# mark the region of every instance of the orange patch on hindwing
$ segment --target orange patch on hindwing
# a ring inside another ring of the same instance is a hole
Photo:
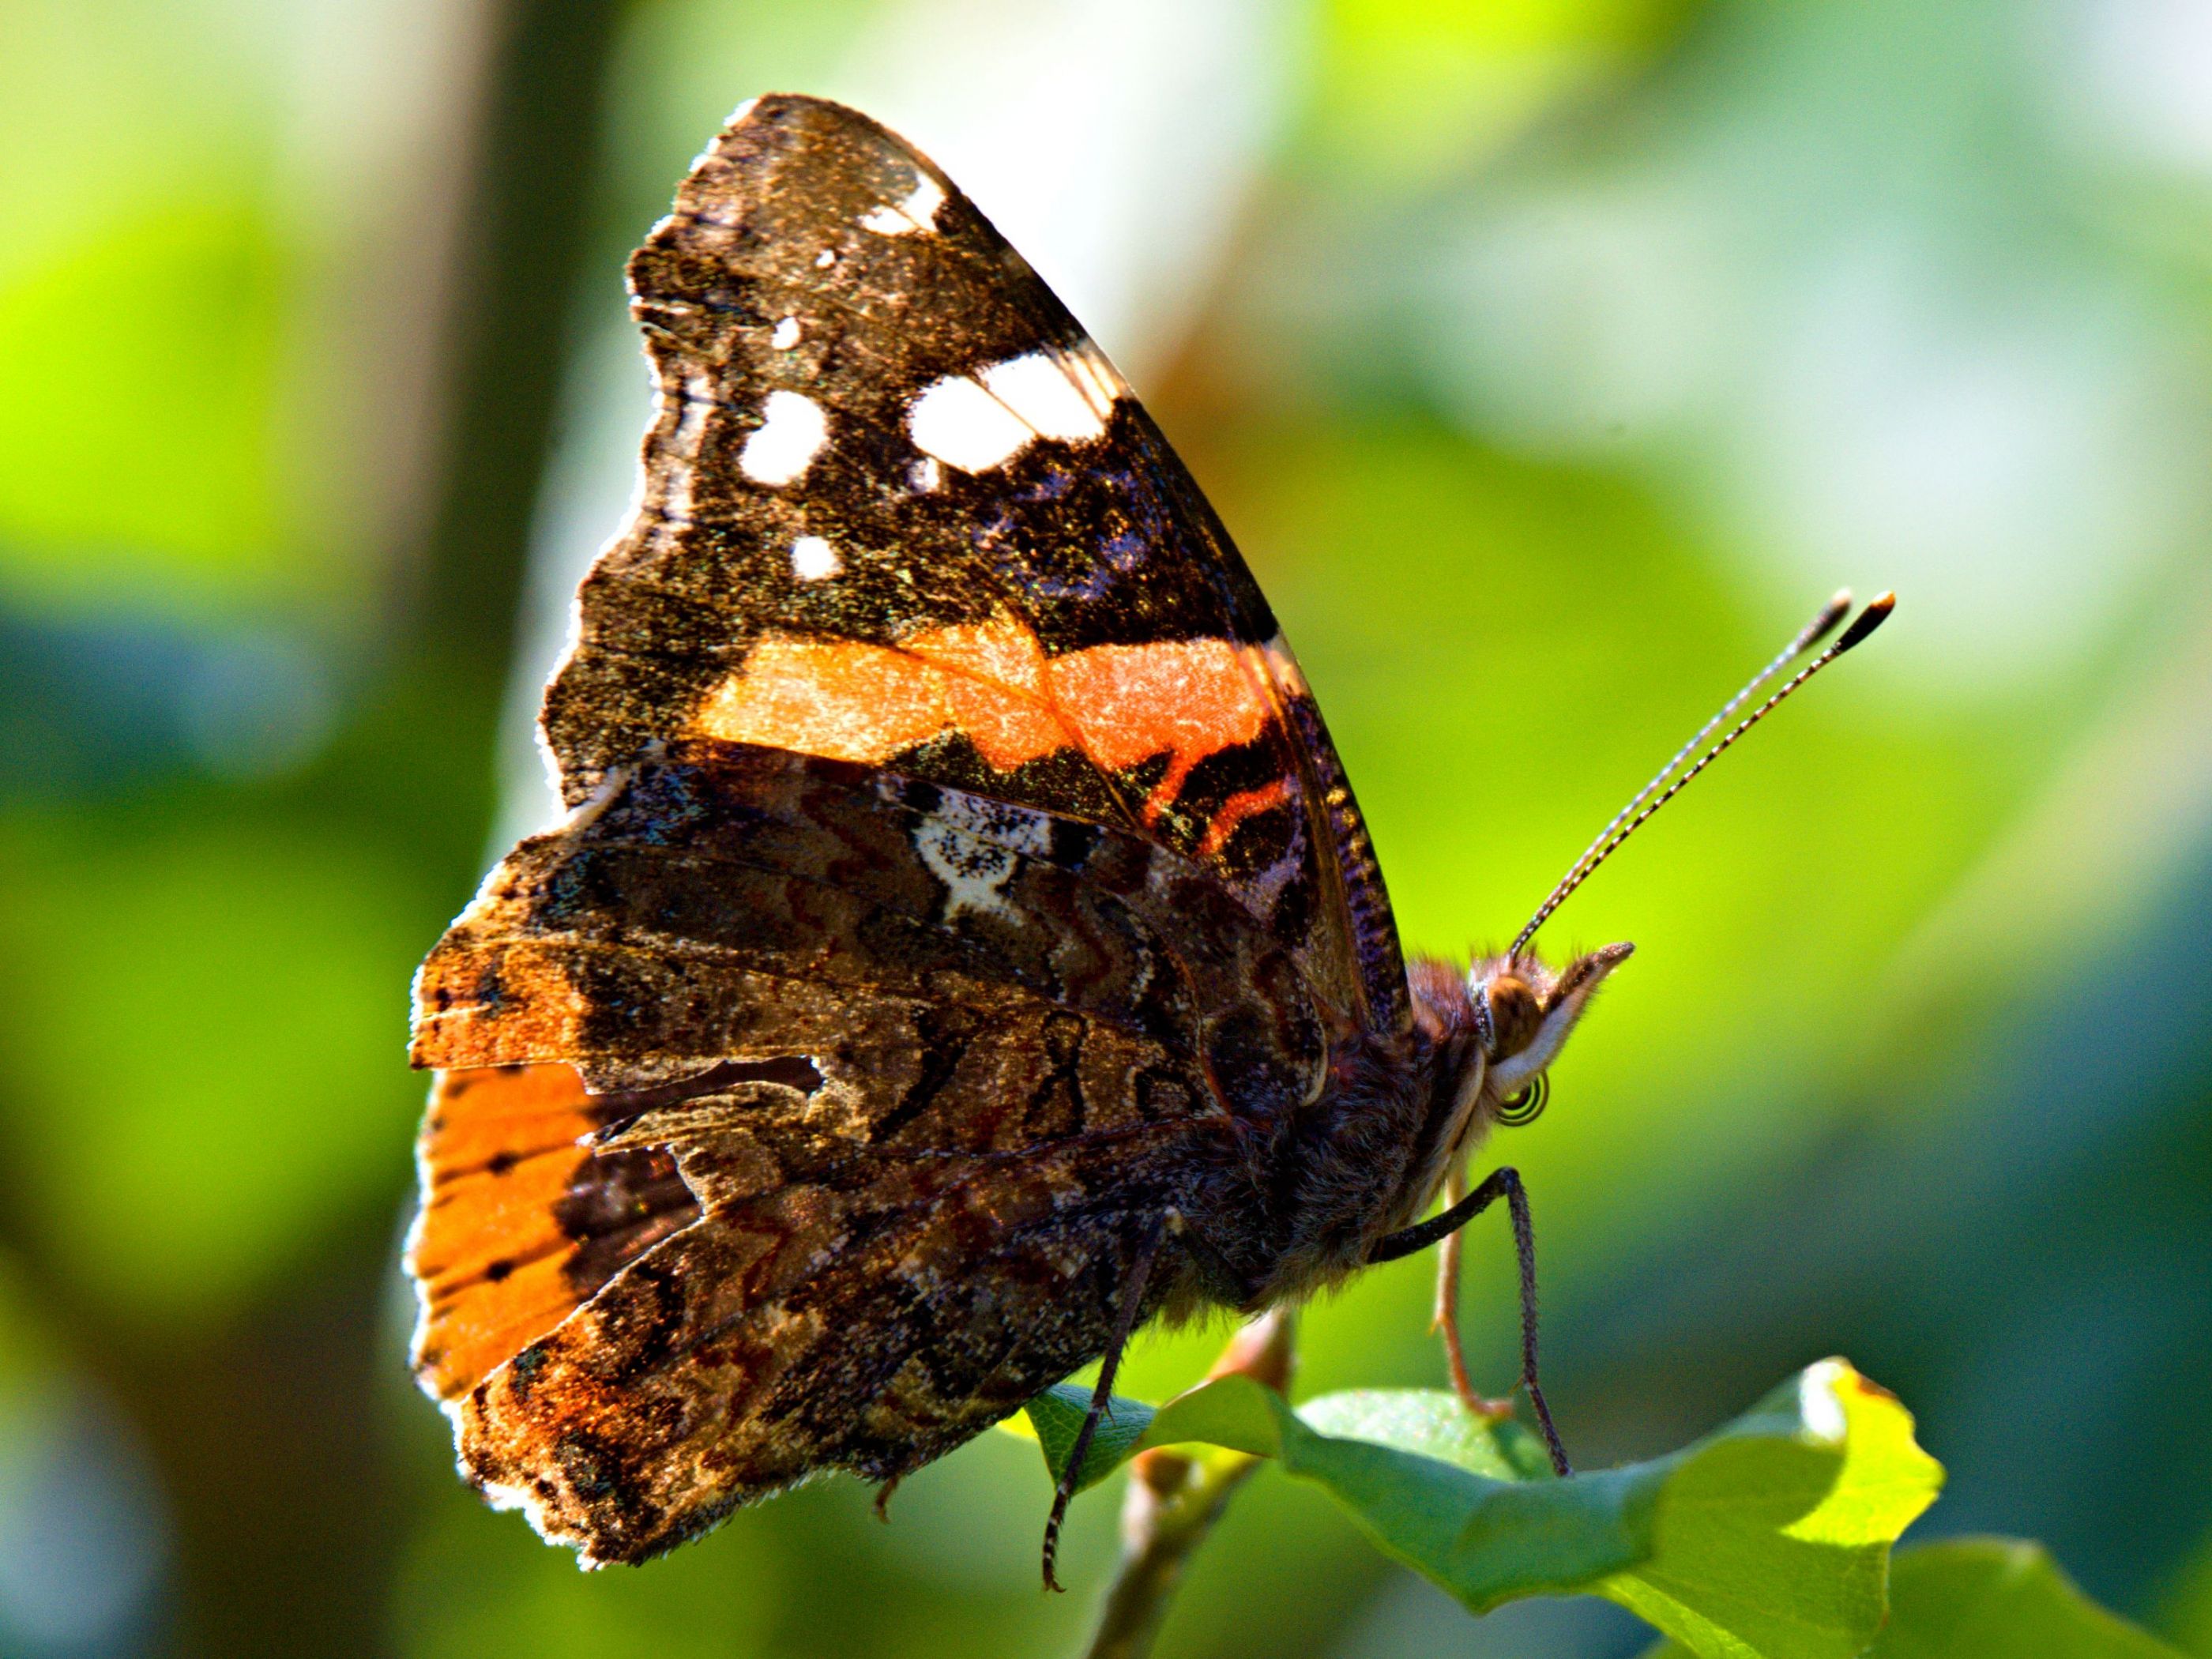
[[[441,1400],[456,1399],[565,1319],[592,1291],[570,1270],[586,1241],[564,1224],[563,1209],[594,1155],[583,1141],[603,1121],[572,1066],[550,1064],[444,1071],[438,1073],[417,1151],[422,1204],[407,1243],[407,1269],[416,1282],[420,1310],[413,1343],[415,1370],[424,1389]],[[669,1215],[663,1228],[638,1230],[640,1249],[683,1219]]]
[[[531,940],[458,940],[450,933],[419,969],[415,990],[416,1030],[409,1056],[415,1066],[448,1069],[486,1066],[577,1050],[581,1024],[590,1011],[569,977],[560,947]]]
[[[572,1247],[559,1224],[555,1209],[589,1153],[579,1142],[596,1127],[580,1079],[570,1066],[551,1065],[440,1072],[418,1149],[422,1206],[408,1244],[408,1268],[417,1282],[422,1308],[414,1341],[416,1372],[426,1389],[439,1398],[454,1398],[560,1322],[578,1304],[561,1270]]]
[[[956,732],[967,737],[988,763],[1002,772],[1073,747],[1105,772],[1117,774],[1164,753],[1170,768],[1143,810],[1147,822],[1173,802],[1193,769],[1212,754],[1255,740],[1274,715],[1263,691],[1267,665],[1246,660],[1248,652],[1219,637],[1094,647],[1048,658],[1033,629],[1003,612],[985,622],[920,631],[894,647],[773,635],[760,641],[738,671],[708,694],[694,719],[703,735],[880,766],[919,744]]]

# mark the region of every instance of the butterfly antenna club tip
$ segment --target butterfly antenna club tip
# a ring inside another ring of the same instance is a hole
[[[1887,618],[1896,606],[1895,592],[1886,591],[1868,604],[1832,648],[1832,655],[1839,655],[1853,648],[1872,635]]]
[[[1853,602],[1852,591],[1846,586],[1839,589],[1802,632],[1785,655],[1794,654],[1818,642],[1833,630],[1850,614]]]

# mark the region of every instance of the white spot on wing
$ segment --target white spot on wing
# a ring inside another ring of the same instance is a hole
[[[943,189],[935,180],[925,175],[918,176],[915,189],[901,205],[902,210],[921,224],[933,229],[937,213],[947,199]]]
[[[975,380],[955,375],[933,383],[916,398],[908,412],[908,431],[916,447],[938,459],[969,472],[981,472],[1001,465],[1028,445],[1036,434]]]
[[[914,465],[909,472],[909,480],[912,489],[918,494],[933,494],[941,486],[941,468],[936,459],[926,458]]]
[[[801,476],[822,447],[827,436],[827,420],[819,406],[802,394],[781,390],[769,393],[764,404],[764,423],[749,436],[738,459],[741,471],[756,482],[779,486],[787,484]]]
[[[796,317],[787,316],[780,320],[773,331],[770,343],[774,349],[783,350],[789,349],[797,343],[800,337],[800,327]]]
[[[1003,465],[1039,437],[1079,443],[1094,441],[1104,434],[1115,400],[1122,390],[1118,378],[1088,347],[1073,355],[1042,351],[1026,354],[984,368],[977,376],[951,376],[935,382],[917,396],[908,412],[908,430],[916,446],[932,456],[971,474]]]
[[[982,385],[1040,436],[1079,442],[1091,441],[1103,434],[1106,422],[1091,398],[1088,378],[1079,380],[1071,370],[1071,361],[1056,354],[1032,353],[997,364],[982,372]]]
[[[927,175],[918,175],[915,187],[902,202],[895,205],[882,205],[870,210],[859,221],[863,228],[882,234],[891,235],[933,231],[936,214],[946,199],[944,189]]]
[[[814,262],[816,269],[826,269],[835,262],[836,256],[835,249],[824,248],[817,256]]]
[[[821,536],[807,535],[797,538],[793,546],[791,558],[794,575],[800,581],[819,580],[841,574],[842,561],[831,544]]]
[[[1110,420],[1113,404],[1129,389],[1121,377],[1094,345],[1087,342],[1079,350],[1061,361],[1072,381],[1078,388],[1102,422]]]

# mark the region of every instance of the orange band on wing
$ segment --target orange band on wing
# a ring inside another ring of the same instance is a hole
[[[458,1397],[554,1328],[623,1267],[696,1218],[699,1206],[665,1153],[645,1149],[596,1153],[586,1139],[608,1120],[609,1108],[588,1096],[574,1068],[558,1063],[446,1071],[438,1075],[418,1149],[422,1202],[407,1249],[407,1268],[416,1282],[420,1311],[413,1346],[416,1374],[425,1389],[441,1400]]]
[[[1054,698],[1080,732],[1085,753],[1103,769],[1116,773],[1164,752],[1170,757],[1170,767],[1143,809],[1147,823],[1174,802],[1193,768],[1212,754],[1253,741],[1264,728],[1270,714],[1237,649],[1224,639],[1090,647],[1052,660],[1048,670]]]
[[[1278,779],[1260,788],[1239,792],[1230,796],[1216,811],[1194,853],[1200,861],[1217,856],[1244,820],[1285,804],[1290,797],[1286,782]]]
[[[1163,753],[1170,767],[1143,810],[1148,821],[1173,801],[1195,765],[1222,750],[1254,741],[1273,716],[1263,691],[1268,664],[1248,661],[1246,651],[1220,638],[1093,647],[1049,659],[1028,626],[1003,613],[988,622],[918,632],[897,647],[770,635],[757,644],[740,669],[707,696],[694,721],[707,736],[875,765],[949,732],[965,735],[988,764],[1001,771],[1074,747],[1105,772],[1118,773]]]
[[[578,1143],[596,1127],[581,1080],[568,1065],[441,1072],[436,1080],[418,1150],[423,1204],[409,1241],[406,1266],[417,1282],[422,1309],[414,1343],[416,1371],[426,1389],[442,1400],[456,1397],[565,1318],[580,1300],[562,1271],[574,1247],[559,1224],[556,1207],[589,1152]]]

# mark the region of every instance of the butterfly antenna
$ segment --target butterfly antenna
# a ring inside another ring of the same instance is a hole
[[[1579,886],[1637,830],[1723,752],[1823,668],[1871,635],[1894,609],[1895,595],[1887,591],[1867,605],[1840,637],[1784,684],[1684,771],[1674,776],[1685,760],[1747,700],[1777,673],[1832,631],[1850,608],[1848,590],[1839,592],[1785,647],[1717,713],[1620,811],[1573,863],[1514,941],[1508,956],[1517,958],[1540,927]]]
[[[1757,672],[1676,751],[1642,789],[1613,816],[1578,856],[1554,891],[1561,901],[1585,872],[1585,866],[1620,827],[1638,810],[1743,702],[1787,665],[1832,632],[1851,609],[1851,594],[1848,589],[1839,590],[1777,656]]]

